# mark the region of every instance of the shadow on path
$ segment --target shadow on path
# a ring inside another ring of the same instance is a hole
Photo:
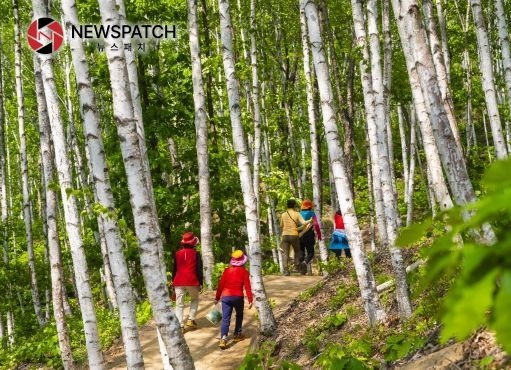
[[[256,308],[249,310],[245,304],[243,331],[247,338],[240,342],[235,343],[230,340],[227,348],[222,350],[218,347],[220,327],[212,324],[204,317],[212,309],[214,302],[214,292],[206,292],[200,296],[199,308],[196,321],[199,328],[185,333],[185,338],[190,349],[197,370],[224,370],[237,369],[248,351],[251,340],[257,333]],[[267,298],[275,301],[276,308],[280,308],[296,297],[304,290],[314,285],[321,280],[322,276],[304,276],[300,275],[282,276],[271,275],[264,277],[264,281]],[[140,329],[141,341],[146,370],[163,370],[154,321]],[[115,370],[126,369],[122,343],[110,350],[110,354],[107,358],[108,363],[106,368]],[[234,326],[234,317],[231,321],[230,337]],[[188,311],[185,306],[185,316]]]

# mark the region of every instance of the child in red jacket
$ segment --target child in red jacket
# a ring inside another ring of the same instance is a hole
[[[245,289],[249,304],[248,308],[251,310],[253,299],[248,271],[242,266],[247,262],[248,258],[241,250],[236,250],[231,254],[230,266],[225,269],[220,279],[216,293],[215,304],[221,300],[222,304],[222,313],[221,336],[219,347],[224,350],[227,346],[227,337],[229,329],[231,317],[234,308],[236,315],[234,333],[234,341],[240,341],[244,339],[242,332],[242,328],[244,304],[244,298],[243,289]]]

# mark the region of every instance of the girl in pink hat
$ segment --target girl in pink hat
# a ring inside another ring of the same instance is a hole
[[[199,293],[203,283],[203,268],[201,256],[195,249],[200,240],[191,232],[187,232],[183,234],[181,242],[181,248],[174,254],[173,279],[173,285],[175,290],[176,300],[176,316],[180,323],[182,330],[189,329],[193,329],[197,328],[195,318],[199,303]],[[186,293],[190,294],[191,300],[189,314],[185,325],[183,322],[184,301]]]
[[[243,289],[244,289],[248,299],[249,304],[248,308],[252,308],[253,297],[248,272],[243,266],[247,262],[248,258],[241,250],[236,250],[231,254],[230,266],[225,269],[220,279],[216,293],[215,304],[221,300],[222,306],[222,313],[221,336],[219,347],[223,349],[227,348],[227,339],[233,308],[236,314],[234,333],[234,341],[240,341],[245,338],[242,332],[242,328],[244,305],[244,298]]]

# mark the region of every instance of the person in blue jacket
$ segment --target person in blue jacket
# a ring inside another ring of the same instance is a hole
[[[352,258],[350,249],[344,227],[344,224],[341,211],[337,210],[334,216],[334,230],[331,237],[329,249],[335,253],[336,257],[340,258],[344,250],[346,258]]]

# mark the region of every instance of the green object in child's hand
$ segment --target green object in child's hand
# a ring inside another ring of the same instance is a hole
[[[219,323],[221,321],[222,317],[222,313],[215,307],[206,315],[206,317],[211,323],[215,325]]]

